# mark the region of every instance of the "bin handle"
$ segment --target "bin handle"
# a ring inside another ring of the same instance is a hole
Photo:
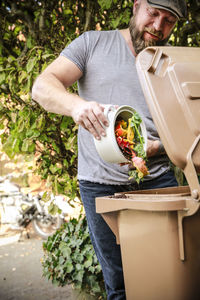
[[[116,106],[112,104],[107,104],[103,105],[104,107],[104,114],[107,119],[108,119],[108,115],[109,111],[115,111],[116,110]]]
[[[200,141],[200,133],[195,140],[189,151],[187,155],[187,164],[184,170],[184,172],[191,190],[191,195],[194,200],[199,201],[200,201],[200,186],[197,174],[192,158],[193,153]]]
[[[200,135],[198,135],[189,151],[187,155],[187,164],[184,170],[185,175],[189,185],[191,192],[191,196],[194,201],[190,200],[187,200],[187,203],[185,211],[178,211],[178,226],[179,244],[179,248],[180,258],[183,262],[185,259],[184,238],[183,229],[183,218],[185,217],[194,215],[199,209],[200,205],[200,186],[196,170],[192,159],[192,155],[195,149],[199,143],[200,141]]]
[[[148,71],[152,73],[156,73],[155,72],[157,68],[161,58],[163,54],[163,51],[161,49],[157,48],[155,51],[155,53],[150,64],[148,68]]]

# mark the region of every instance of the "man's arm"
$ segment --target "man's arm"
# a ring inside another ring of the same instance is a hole
[[[105,131],[101,124],[101,122],[106,126],[108,126],[108,122],[103,113],[104,107],[96,102],[95,101],[91,102],[86,101],[77,95],[75,94],[69,93],[66,89],[79,79],[83,75],[80,69],[72,62],[63,56],[60,56],[52,62],[43,72],[41,75],[39,75],[34,84],[32,90],[32,98],[42,106],[47,111],[64,115],[71,116],[77,124],[82,126],[89,131],[92,135],[98,139],[100,138],[100,136],[105,134]]]

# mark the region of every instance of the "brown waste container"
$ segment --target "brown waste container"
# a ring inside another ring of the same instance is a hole
[[[200,300],[200,186],[197,174],[200,172],[200,49],[185,47],[152,47],[144,50],[138,55],[136,62],[138,73],[145,97],[161,139],[168,155],[172,162],[183,170],[189,185],[185,187],[179,187],[120,193],[113,196],[96,198],[96,211],[102,215],[116,236],[116,242],[120,244],[121,250],[127,300]]]

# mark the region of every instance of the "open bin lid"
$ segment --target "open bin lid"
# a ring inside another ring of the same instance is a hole
[[[197,174],[200,170],[200,48],[184,47],[149,47],[144,50],[137,56],[136,65],[141,84],[148,106],[162,142],[171,161],[177,166],[183,170],[190,187],[192,197],[195,199],[200,199],[200,187]]]

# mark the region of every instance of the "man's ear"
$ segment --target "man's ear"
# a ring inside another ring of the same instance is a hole
[[[134,0],[133,9],[133,14],[134,16],[139,5],[140,0]]]

